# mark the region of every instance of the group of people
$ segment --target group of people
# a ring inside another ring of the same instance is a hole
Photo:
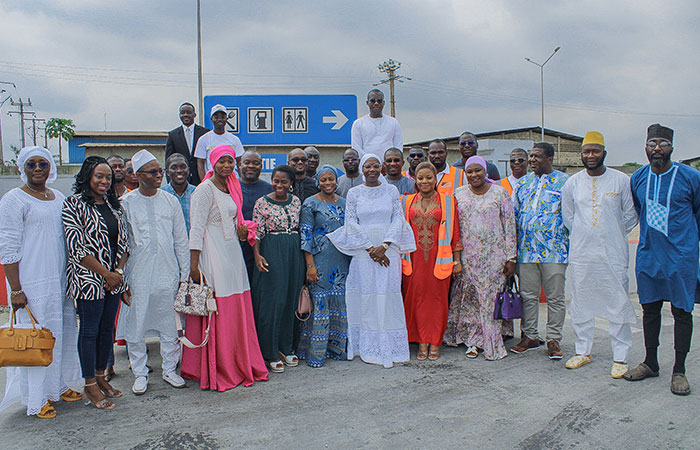
[[[495,299],[517,276],[523,303],[520,341],[509,350],[521,354],[546,344],[548,358],[561,359],[565,275],[571,279],[572,295],[569,310],[575,337],[575,353],[565,364],[573,370],[590,362],[596,316],[609,320],[613,354],[611,377],[634,381],[659,375],[658,351],[662,303],[670,300],[674,319],[675,359],[670,390],[679,396],[691,392],[684,370],[692,332],[692,311],[698,290],[700,201],[700,172],[671,161],[673,131],[656,123],[647,130],[646,152],[649,162],[631,177],[605,166],[606,149],[601,133],[587,132],[580,153],[585,170],[570,177],[553,168],[554,147],[546,142],[535,143],[531,150],[513,149],[508,163],[512,174],[501,179],[497,168],[478,155],[476,135],[465,131],[458,140],[462,159],[448,166],[446,144],[441,138],[409,149],[406,171],[399,122],[382,114],[383,93],[372,89],[366,102],[370,112],[353,124],[352,146],[343,153],[344,176],[334,166],[323,164],[317,148],[295,149],[272,172],[270,184],[260,179],[263,158],[254,151],[244,151],[237,138],[225,130],[225,107],[212,107],[212,132],[195,125],[194,105],[180,105],[181,126],[168,133],[165,167],[147,150],[138,151],[128,162],[138,184],[126,185],[128,166],[121,156],[85,158],[69,198],[46,185],[56,179],[56,165],[46,148],[28,147],[19,152],[18,167],[24,184],[0,198],[0,256],[10,288],[10,300],[20,324],[30,323],[25,306],[57,337],[53,363],[47,368],[8,367],[6,391],[0,410],[21,399],[30,415],[46,418],[56,417],[55,401],[79,401],[84,394],[98,409],[112,409],[122,393],[111,385],[114,339],[125,342],[136,395],[145,394],[150,383],[146,337],[159,337],[163,380],[178,389],[189,379],[199,382],[200,388],[222,391],[268,379],[268,372],[281,373],[305,360],[310,367],[321,367],[327,359],[354,359],[387,367],[410,359],[409,343],[417,343],[416,360],[438,360],[441,347],[464,345],[466,358],[502,359],[509,354],[504,342],[515,335],[512,320],[494,320]],[[640,223],[636,268],[639,297],[642,304],[646,359],[634,369],[628,367],[632,323],[637,320],[628,296],[628,232]],[[187,315],[181,328],[172,304],[180,285],[190,280],[212,286],[218,310],[209,317]],[[305,284],[314,307],[307,319],[295,313]],[[537,330],[541,292],[547,299],[547,327],[544,341]],[[81,375],[84,380],[83,394],[69,388]]]

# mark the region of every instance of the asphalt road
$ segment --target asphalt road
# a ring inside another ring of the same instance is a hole
[[[412,345],[412,360],[389,369],[354,361],[328,361],[322,369],[312,369],[302,364],[281,374],[270,374],[270,381],[221,393],[201,391],[196,383],[189,381],[186,388],[177,390],[162,382],[157,340],[149,344],[151,363],[155,368],[147,394],[137,397],[129,391],[134,377],[127,371],[124,347],[118,347],[115,386],[126,393],[115,410],[107,412],[84,406],[83,402],[57,404],[58,417],[49,421],[25,416],[25,410],[19,404],[0,414],[0,433],[4,449],[56,448],[179,449],[256,448],[344,448],[613,449],[698,449],[700,442],[697,421],[700,410],[700,368],[697,336],[686,365],[693,393],[686,397],[673,396],[669,388],[673,359],[671,314],[665,307],[660,355],[661,377],[634,383],[610,379],[611,353],[605,320],[597,324],[592,363],[577,370],[566,370],[563,363],[573,353],[573,333],[567,317],[562,346],[565,356],[561,361],[549,361],[543,347],[521,355],[511,354],[502,361],[466,360],[463,348],[443,348],[443,356],[436,362],[414,360],[416,347]],[[641,322],[634,328],[631,364],[636,365],[643,357]],[[0,386],[4,390],[4,370],[0,370]]]

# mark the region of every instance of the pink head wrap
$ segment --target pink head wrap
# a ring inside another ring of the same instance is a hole
[[[464,167],[465,173],[467,168],[467,167],[472,164],[478,164],[482,166],[486,174],[485,181],[494,184],[495,182],[488,177],[487,165],[485,159],[480,156],[476,155],[474,155],[467,159],[467,160]]]
[[[242,213],[242,189],[234,171],[227,177],[226,182],[227,187],[232,198],[237,207],[237,226],[247,225],[248,229],[248,241],[251,246],[255,244],[256,236],[256,232],[258,223],[244,219]],[[209,160],[213,168],[221,157],[226,155],[230,156],[235,160],[235,152],[231,146],[225,145],[219,145],[212,150],[209,156]],[[215,174],[213,169],[207,172],[207,173],[202,181],[212,177]]]

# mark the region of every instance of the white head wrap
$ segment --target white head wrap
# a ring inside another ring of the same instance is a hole
[[[24,171],[25,163],[32,157],[39,156],[47,160],[50,165],[50,169],[49,176],[46,182],[47,184],[52,183],[57,179],[57,168],[51,153],[45,148],[38,146],[30,146],[22,148],[18,156],[17,165],[22,181],[27,182],[27,176]]]
[[[363,167],[365,163],[368,159],[373,158],[377,159],[377,160],[381,166],[383,160],[376,155],[372,153],[365,153],[362,157],[360,163],[360,170],[362,174],[362,178],[363,182],[367,182],[363,172]],[[386,181],[385,177],[380,173],[379,180],[380,184],[385,183]]]
[[[146,164],[152,161],[156,160],[156,157],[146,149],[142,149],[134,154],[131,160],[132,161],[133,169],[134,173],[138,172],[138,170]]]

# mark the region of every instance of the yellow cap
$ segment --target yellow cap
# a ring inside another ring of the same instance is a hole
[[[597,144],[603,146],[605,145],[603,136],[600,132],[594,131],[588,131],[585,135],[582,145],[593,144]]]

